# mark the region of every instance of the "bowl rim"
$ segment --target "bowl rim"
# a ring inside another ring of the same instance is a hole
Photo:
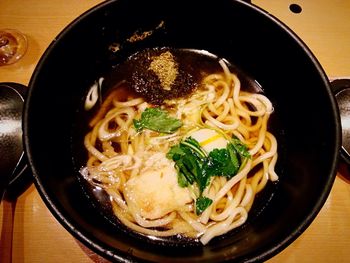
[[[99,240],[94,239],[90,237],[79,228],[73,225],[59,207],[46,190],[33,161],[31,150],[31,144],[28,133],[30,122],[28,117],[30,109],[31,99],[33,91],[36,85],[36,81],[50,53],[56,46],[58,42],[78,24],[97,11],[103,9],[112,4],[122,0],[109,0],[96,5],[91,8],[80,15],[67,25],[53,40],[39,60],[29,83],[29,88],[24,107],[23,130],[24,146],[28,161],[33,173],[34,183],[43,201],[52,214],[67,231],[75,238],[98,254],[110,260],[121,262],[133,262],[138,259],[122,251],[117,248],[113,248]],[[309,48],[297,34],[292,31],[287,25],[271,14],[259,7],[245,0],[229,0],[250,8],[259,15],[263,16],[274,23],[290,36],[306,54],[313,64],[322,80],[330,100],[336,125],[335,130],[337,135],[334,143],[334,147],[332,155],[332,165],[329,176],[322,194],[308,215],[303,221],[289,236],[285,238],[279,243],[260,253],[254,255],[244,262],[255,262],[264,261],[276,255],[283,250],[304,232],[313,221],[320,211],[324,204],[332,188],[336,175],[341,143],[341,135],[340,116],[336,101],[331,89],[329,81],[323,68],[315,56]],[[113,251],[119,251],[115,254]]]

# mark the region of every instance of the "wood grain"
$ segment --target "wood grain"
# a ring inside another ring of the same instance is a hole
[[[14,202],[3,201],[0,207],[0,262],[90,262],[107,262],[82,245],[75,239],[59,224],[46,207],[35,188],[33,184]],[[309,47],[319,60],[329,77],[350,76],[350,0],[297,0],[293,1],[281,0],[256,0],[252,2],[263,8],[289,26]],[[29,47],[25,57],[17,63],[9,66],[0,67],[0,82],[6,82],[11,81],[27,85],[38,61],[45,50],[58,33],[74,19],[87,10],[102,1],[98,0],[52,0],[48,1],[40,0],[0,0],[0,28],[14,28],[20,30],[28,37]],[[305,232],[294,242],[279,254],[268,261],[270,262],[349,262],[350,254],[350,183],[344,176],[349,176],[347,168],[342,167],[327,201],[317,217]],[[297,14],[290,11],[289,6],[294,3],[302,6],[302,12]]]

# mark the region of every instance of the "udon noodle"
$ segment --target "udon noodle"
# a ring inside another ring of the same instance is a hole
[[[91,131],[85,136],[84,143],[89,155],[86,165],[80,172],[90,183],[105,190],[110,197],[114,213],[121,222],[132,230],[151,236],[167,236],[180,235],[192,238],[197,238],[205,245],[212,239],[244,224],[257,194],[263,190],[269,180],[274,181],[278,180],[275,168],[277,157],[277,143],[275,137],[267,130],[269,117],[273,111],[273,107],[269,99],[262,94],[248,92],[241,89],[241,84],[236,74],[231,72],[223,60],[220,60],[222,72],[206,75],[195,91],[188,96],[164,101],[161,107],[173,117],[182,121],[182,126],[173,133],[164,133],[146,129],[139,131],[135,129],[134,120],[139,119],[144,109],[154,107],[140,97],[130,97],[120,100],[117,89],[105,99],[99,111],[90,122]],[[213,201],[201,214],[196,213],[195,205],[196,199],[194,186],[180,187],[177,182],[177,171],[174,167],[174,161],[166,157],[172,146],[179,144],[183,139],[200,130],[213,130],[216,134],[216,138],[221,137],[225,139],[237,138],[246,146],[250,155],[232,178],[221,176],[212,176],[202,195]]]

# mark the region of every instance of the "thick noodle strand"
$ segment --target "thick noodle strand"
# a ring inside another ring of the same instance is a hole
[[[84,144],[89,156],[85,167],[81,168],[81,173],[86,180],[97,187],[104,189],[110,198],[114,213],[123,224],[134,231],[151,236],[171,236],[179,234],[190,237],[197,238],[205,245],[214,238],[242,225],[247,221],[249,211],[253,205],[257,193],[263,190],[269,181],[279,180],[275,170],[277,159],[277,140],[268,129],[269,118],[273,111],[273,106],[266,96],[245,91],[237,75],[230,71],[224,60],[220,60],[222,71],[205,76],[195,93],[187,97],[166,101],[160,106],[174,117],[181,119],[183,126],[172,134],[164,134],[146,129],[139,132],[134,129],[133,121],[140,118],[145,109],[152,106],[139,97],[129,97],[125,100],[119,99],[120,90],[111,91],[102,104],[100,109],[89,124],[92,129],[85,135]],[[230,178],[214,175],[202,195],[214,201],[200,216],[196,214],[195,203],[198,196],[198,190],[194,184],[185,189],[178,186],[174,162],[165,157],[172,146],[176,145],[191,132],[208,127],[216,131],[226,139],[237,138],[247,146],[251,157],[244,161],[237,174]],[[161,200],[146,199],[153,195],[155,199],[166,187],[165,195],[170,195],[174,191],[173,203],[167,204],[164,213],[161,207],[154,208]],[[136,191],[144,191],[145,200],[136,197],[143,194]],[[157,181],[148,183],[147,176]],[[139,209],[138,204],[143,204],[145,208]],[[180,195],[184,196],[184,201],[180,202]],[[119,85],[125,85],[124,81]],[[156,191],[152,192],[153,187]]]

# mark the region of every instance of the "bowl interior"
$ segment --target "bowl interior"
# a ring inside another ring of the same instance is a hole
[[[242,261],[264,260],[279,252],[303,232],[320,210],[328,195],[334,179],[339,146],[339,122],[336,107],[323,71],[307,48],[282,24],[261,10],[241,1],[222,1],[211,3],[196,1],[152,1],[121,0],[105,2],[77,19],[57,37],[42,58],[31,80],[28,98],[26,102],[24,122],[26,148],[36,181],[36,185],[44,200],[56,218],[77,238],[94,250],[110,259],[127,261],[137,259],[166,262],[237,260]],[[226,59],[258,81],[275,107],[270,126],[279,141],[277,171],[280,177],[278,184],[272,185],[259,196],[246,224],[238,229],[220,238],[215,239],[205,247],[183,243],[162,241],[152,242],[126,231],[109,220],[104,213],[98,211],[80,183],[76,158],[79,146],[83,147],[77,131],[81,127],[77,120],[77,114],[88,89],[100,77],[135,52],[144,48],[162,47],[183,48],[205,50]],[[131,36],[153,31],[150,36],[136,41],[130,41]]]

